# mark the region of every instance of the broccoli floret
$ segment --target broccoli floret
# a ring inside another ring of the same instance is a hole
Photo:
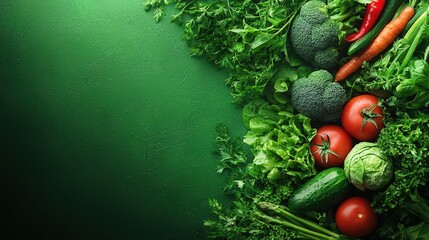
[[[312,44],[311,40],[312,34],[312,29],[311,24],[305,21],[305,19],[300,15],[298,15],[294,20],[293,24],[291,26],[291,40],[292,46],[296,53],[300,53],[300,58],[301,56],[304,60],[311,59],[313,54],[314,53],[308,52],[308,49],[312,48]]]
[[[308,78],[313,79],[317,79],[319,81],[324,83],[324,84],[332,82],[333,78],[331,74],[328,71],[324,71],[320,70],[319,71],[315,71],[309,74]]]
[[[328,13],[328,7],[324,2],[320,1],[309,1],[301,7],[300,11],[300,15],[307,19],[309,23],[313,25],[317,24],[321,24],[325,22],[329,18]]]
[[[346,93],[345,89],[338,83],[336,82],[331,82],[325,87],[323,99],[335,99],[335,101],[325,101],[323,106],[327,109],[331,110],[335,112],[341,112],[342,110],[342,105],[347,102],[348,99]]]
[[[299,14],[295,18],[291,26],[290,33],[290,38],[292,46],[296,53],[302,58],[317,68],[328,69],[336,66],[338,62],[338,52],[336,48],[339,44],[339,36],[340,24],[337,22],[330,19],[328,13],[328,6],[323,2],[319,0],[311,0],[302,6]]]
[[[316,121],[322,121],[326,122],[338,120],[341,116],[342,108],[348,99],[345,89],[338,83],[333,81],[333,77],[327,70],[318,70],[313,72],[306,78],[300,78],[293,83],[291,87],[291,99],[293,107],[300,113]]]
[[[328,20],[323,23],[319,25],[314,25],[311,32],[311,41],[315,48],[320,49],[322,50],[333,46],[337,46],[339,42],[338,37],[339,31],[339,27],[338,23],[332,20]]]
[[[320,68],[324,69],[328,69],[332,68],[336,66],[338,62],[338,56],[339,56],[338,52],[335,47],[331,47],[326,49],[318,51],[315,55],[314,58]]]

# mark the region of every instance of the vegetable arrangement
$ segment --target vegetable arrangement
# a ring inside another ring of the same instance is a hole
[[[411,7],[406,7],[399,15],[399,16],[387,24],[383,29],[377,36],[373,42],[361,53],[354,57],[347,63],[342,66],[337,72],[335,78],[336,81],[341,81],[348,77],[351,74],[358,70],[362,66],[364,62],[368,62],[385,50],[398,36],[405,28],[407,23],[409,22],[414,15],[414,9]]]
[[[208,200],[214,217],[204,222],[210,238],[223,239],[429,239],[429,166],[429,0],[344,0],[294,0],[232,0],[194,1],[176,0],[175,5],[179,12],[171,18],[183,26],[185,39],[188,43],[193,56],[200,56],[229,71],[230,76],[225,83],[230,87],[233,100],[242,107],[243,124],[248,130],[244,137],[232,137],[224,124],[217,127],[217,151],[220,157],[218,172],[226,177],[224,192],[233,201],[224,203],[214,199]],[[163,7],[171,2],[160,0],[145,0],[146,9],[152,9],[156,22],[164,16]]]
[[[348,47],[348,52],[347,50],[348,55],[353,56],[362,51],[374,40],[385,26],[392,18],[400,6],[403,1],[401,0],[389,0],[385,5],[384,9],[376,23],[372,29],[360,39],[354,42]]]

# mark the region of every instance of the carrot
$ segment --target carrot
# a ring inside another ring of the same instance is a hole
[[[408,6],[402,10],[398,17],[390,21],[383,29],[369,46],[362,52],[354,57],[348,62],[341,67],[336,74],[335,79],[338,82],[343,80],[356,71],[361,68],[364,62],[368,62],[385,50],[388,46],[394,42],[394,41],[404,29],[409,21],[410,21],[414,14],[414,9]]]

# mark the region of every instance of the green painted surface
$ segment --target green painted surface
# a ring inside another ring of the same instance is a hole
[[[223,179],[215,173],[218,158],[213,154],[216,124],[223,122],[231,127],[236,136],[244,133],[240,118],[240,111],[231,101],[229,90],[224,85],[225,75],[203,60],[190,57],[187,46],[182,40],[182,29],[166,19],[156,25],[150,13],[145,12],[142,0],[47,0],[43,1],[25,0],[2,0],[0,4],[0,105],[1,143],[2,218],[1,235],[19,239],[206,239],[202,221],[211,216],[206,202],[211,198],[222,198]]]

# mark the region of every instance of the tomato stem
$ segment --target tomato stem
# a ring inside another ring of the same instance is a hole
[[[324,139],[323,136],[320,136],[322,144],[314,144],[317,148],[317,150],[312,154],[319,152],[320,152],[321,160],[321,162],[327,164],[329,159],[329,154],[331,154],[340,158],[340,156],[335,152],[330,149],[330,138],[328,134],[325,134],[327,140]]]
[[[374,118],[378,117],[382,117],[382,115],[378,113],[375,113],[373,112],[377,106],[377,104],[372,104],[362,110],[361,113],[361,114],[363,117],[364,118],[360,128],[361,130],[362,131],[367,122],[368,122],[372,123],[378,130],[378,126]]]

